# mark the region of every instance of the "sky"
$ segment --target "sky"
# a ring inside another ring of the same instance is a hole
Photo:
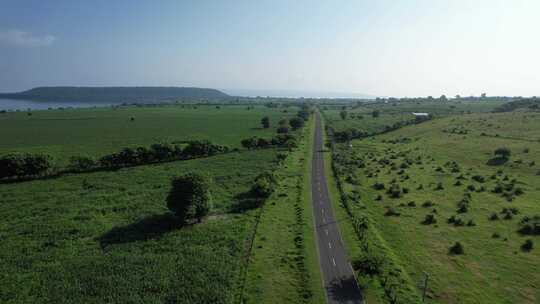
[[[426,0],[318,1],[314,0],[200,1],[57,0],[53,1],[0,0],[0,92],[20,91],[39,86],[192,86],[234,90],[267,91],[338,92],[400,97],[454,95],[479,95],[540,96],[540,0]]]

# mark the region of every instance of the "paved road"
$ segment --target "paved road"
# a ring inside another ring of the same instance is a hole
[[[332,211],[324,170],[323,137],[320,114],[316,113],[316,126],[313,150],[312,169],[312,200],[314,213],[316,234],[318,245],[320,264],[328,303],[363,303],[361,292],[356,281],[350,264],[347,257],[336,221]]]

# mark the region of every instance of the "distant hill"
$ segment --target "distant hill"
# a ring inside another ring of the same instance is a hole
[[[38,101],[73,102],[111,102],[118,103],[123,102],[130,103],[141,102],[150,103],[168,101],[182,99],[205,99],[212,100],[229,98],[230,96],[216,89],[189,87],[38,87],[24,92],[0,94],[0,98],[19,99]]]

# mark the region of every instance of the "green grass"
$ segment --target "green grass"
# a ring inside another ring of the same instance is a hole
[[[248,110],[246,106],[222,106],[218,109],[213,105],[184,106],[171,105],[156,107],[133,107],[77,109],[34,111],[30,117],[24,112],[0,113],[0,155],[12,152],[46,153],[52,155],[59,164],[65,164],[70,156],[81,155],[100,157],[109,153],[116,152],[125,147],[148,146],[154,143],[200,139],[206,139],[218,144],[239,147],[241,139],[252,136],[269,137],[274,136],[278,120],[290,117],[298,110],[294,107],[288,108],[285,114],[282,109],[255,106]],[[270,116],[271,128],[262,130],[260,121],[263,116]],[[132,116],[135,120],[131,121]]]
[[[265,150],[234,153],[201,159],[122,169],[117,171],[70,175],[55,179],[0,185],[0,215],[3,219],[0,225],[0,303],[126,303],[231,303],[234,299],[246,249],[245,245],[254,224],[254,212],[230,213],[235,203],[235,196],[248,190],[255,176],[274,167],[276,150]],[[185,227],[178,227],[165,208],[165,201],[172,177],[191,170],[208,172],[215,180],[211,190],[214,200],[214,208],[211,214],[203,223]]]
[[[340,113],[343,109],[343,106],[323,106],[323,114],[328,123],[337,131],[341,131],[350,128],[354,128],[371,133],[375,133],[384,130],[384,127],[391,125],[397,122],[415,120],[413,112],[425,112],[437,117],[453,115],[458,115],[469,112],[474,113],[480,113],[492,111],[503,102],[489,101],[491,102],[448,102],[444,103],[438,102],[423,102],[419,103],[415,102],[387,103],[358,104],[353,106],[344,106],[349,116],[344,120],[340,117]],[[373,117],[372,112],[377,109],[380,113],[380,117]]]
[[[247,274],[246,286],[243,298],[245,303],[325,303],[320,274],[319,264],[314,237],[313,222],[310,195],[310,171],[311,151],[313,132],[313,120],[303,132],[303,139],[298,149],[289,154],[282,167],[278,170],[279,188],[265,203],[255,237]]]
[[[428,303],[538,303],[540,296],[540,251],[536,248],[527,253],[521,251],[520,247],[526,239],[532,238],[536,245],[540,241],[538,237],[523,237],[518,234],[519,220],[525,215],[540,214],[540,190],[538,186],[540,166],[540,113],[514,112],[516,113],[455,115],[417,125],[409,126],[377,137],[354,141],[352,151],[340,145],[340,153],[349,154],[349,159],[364,163],[365,167],[349,166],[343,180],[349,180],[345,188],[350,195],[354,189],[361,198],[351,206],[355,214],[368,216],[385,246],[411,279],[413,286],[419,287],[426,271],[430,276]],[[472,192],[469,212],[457,215],[466,222],[473,220],[477,225],[458,227],[446,222],[449,217],[456,214],[457,204],[470,184],[487,189],[483,192]],[[511,203],[491,190],[506,175],[517,180],[516,185],[524,190],[524,194],[515,197]],[[371,186],[376,182],[383,182],[387,187],[394,178],[401,187],[407,187],[411,192],[393,200],[382,190],[376,190]],[[512,149],[511,161],[501,166],[490,166],[486,164],[495,149],[502,146]],[[492,212],[500,213],[503,207],[515,207],[520,211],[513,219],[493,221],[487,220]],[[448,254],[449,247],[457,241],[464,245],[465,254],[457,256]],[[422,225],[422,221],[433,209],[437,210],[437,225]],[[399,174],[401,164],[407,159],[415,160],[421,156],[422,164],[415,163]],[[453,160],[460,166],[460,172],[452,172],[443,164]],[[396,217],[383,215],[390,206],[402,214]],[[475,174],[486,177],[486,182],[481,183],[470,180]],[[461,186],[455,186],[456,177],[462,173],[466,178]],[[435,207],[425,208],[420,205],[429,200],[435,203]],[[434,190],[439,182],[443,184],[444,190]],[[389,159],[390,165],[381,165],[382,159]],[[406,206],[411,201],[415,201],[416,207]],[[379,195],[383,197],[382,202],[374,199]],[[493,233],[498,233],[500,238],[492,238]],[[392,171],[392,163],[399,167]],[[347,243],[355,242],[349,236]],[[436,171],[440,166],[445,172]],[[421,183],[424,189],[417,189]],[[502,174],[495,174],[502,169]]]

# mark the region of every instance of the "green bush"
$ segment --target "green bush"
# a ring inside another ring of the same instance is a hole
[[[449,248],[449,253],[453,255],[460,255],[464,254],[464,250],[463,246],[460,242],[456,242],[454,245]]]

